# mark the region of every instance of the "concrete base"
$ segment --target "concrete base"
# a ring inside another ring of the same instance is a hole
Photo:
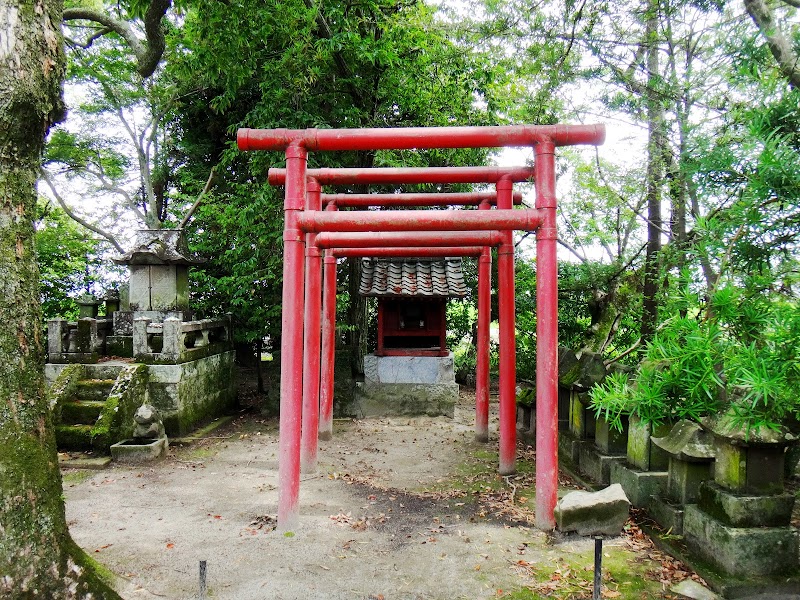
[[[455,384],[453,352],[444,357],[416,356],[376,356],[372,354],[364,356],[364,377],[366,382],[387,384],[408,383],[431,384]]]
[[[365,381],[356,383],[355,392],[355,407],[358,418],[385,416],[442,416],[453,417],[455,405],[458,399],[459,385],[455,384],[384,383],[378,384]]]
[[[732,527],[723,524],[694,505],[686,506],[684,521],[684,539],[690,549],[718,568],[731,575],[740,575],[744,573],[754,576],[773,576],[788,577],[798,572],[798,531],[791,527],[756,528]]]
[[[166,455],[168,444],[167,438],[163,437],[152,441],[132,439],[128,439],[114,444],[110,447],[113,460],[126,463],[141,463],[161,459]]]
[[[624,463],[626,456],[604,454],[593,444],[582,444],[580,450],[579,468],[581,472],[599,484],[608,485],[611,481],[610,477],[611,467],[612,463]]]
[[[664,471],[643,471],[637,470],[625,463],[617,462],[611,464],[610,471],[610,477],[611,483],[619,483],[633,506],[648,509],[652,495],[660,495],[664,493],[667,485],[668,473]]]
[[[653,495],[649,502],[648,511],[653,518],[661,527],[672,535],[683,535],[684,529],[684,506],[679,504],[672,503],[668,501],[663,497],[659,495]]]

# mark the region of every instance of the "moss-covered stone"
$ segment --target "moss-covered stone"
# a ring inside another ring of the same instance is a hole
[[[94,424],[98,419],[105,405],[105,401],[69,401],[62,404],[61,419],[61,424]]]
[[[137,408],[146,400],[148,375],[147,366],[140,364],[133,364],[123,368],[117,378],[106,400],[101,414],[91,430],[92,445],[95,451],[108,454],[111,444],[132,436],[134,426],[133,417]]]
[[[103,401],[107,398],[115,383],[115,379],[83,379],[77,383],[74,389],[73,398],[77,400],[94,401]]]
[[[627,416],[622,416],[623,422],[622,432],[613,427],[602,417],[597,418],[595,424],[595,443],[603,453],[611,455],[622,455],[626,453],[628,442],[628,420]]]
[[[716,460],[714,471],[714,479],[721,486],[732,491],[761,494],[780,494],[784,488],[784,468],[785,446],[748,446],[731,443],[727,438],[715,436]]]
[[[629,419],[627,447],[627,458],[629,463],[636,468],[645,471],[665,471],[668,467],[669,455],[651,441],[651,437],[664,437],[669,433],[672,423],[666,423],[655,426],[644,422],[635,415],[631,415]]]
[[[586,395],[572,390],[570,393],[570,431],[577,439],[594,439],[596,426],[594,414],[587,406],[588,402],[581,398]]]
[[[675,457],[671,457],[669,462],[667,494],[670,499],[684,505],[696,502],[699,496],[700,485],[705,481],[712,478],[712,462],[691,462]]]
[[[79,364],[72,364],[63,368],[47,391],[47,396],[48,404],[51,410],[54,423],[59,423],[61,419],[61,407],[63,403],[74,396],[75,389],[79,381],[83,378],[84,372],[83,366]]]
[[[92,450],[92,425],[80,424],[78,425],[59,425],[55,426],[56,440],[59,448],[70,450]]]
[[[780,527],[789,525],[795,500],[794,495],[789,493],[770,495],[744,495],[731,493],[713,482],[705,482],[701,485],[698,505],[702,510],[724,524],[734,527]]]
[[[695,505],[686,506],[683,527],[685,540],[690,549],[698,554],[704,559],[731,575],[768,576],[788,577],[798,572],[798,540],[797,533],[792,527],[771,527],[759,528],[731,527],[715,519]]]

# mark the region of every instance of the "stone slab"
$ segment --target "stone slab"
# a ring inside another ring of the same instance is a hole
[[[598,535],[615,536],[620,534],[623,526],[628,517],[630,504],[621,486],[616,484],[596,492],[576,491],[570,492],[559,500],[555,508],[554,514],[558,529],[562,531],[575,531],[580,535]]]
[[[365,382],[391,384],[409,383],[414,384],[455,384],[454,359],[452,353],[445,357],[413,356],[376,356],[372,354],[364,356],[364,372]]]
[[[673,535],[683,535],[684,506],[670,502],[660,495],[655,495],[649,500],[648,512],[659,525],[659,526]]]
[[[365,381],[356,383],[355,392],[355,408],[358,418],[385,416],[447,416],[452,418],[454,414],[454,408],[457,401],[459,388],[458,384],[404,384],[400,383],[390,384],[376,384]]]
[[[794,495],[789,493],[770,495],[745,495],[731,493],[714,482],[709,481],[702,484],[700,490],[698,505],[703,511],[725,524],[734,527],[774,527],[789,526],[795,499]]]
[[[638,508],[648,508],[652,496],[663,494],[666,489],[668,475],[667,471],[643,471],[636,469],[625,463],[615,462],[610,465],[610,483],[619,483],[622,487],[631,503]]]
[[[111,462],[111,457],[107,456],[88,458],[75,458],[68,456],[63,456],[59,454],[58,462],[60,467],[65,468],[70,468],[90,470],[101,470],[107,467]]]
[[[798,571],[798,531],[791,527],[755,528],[730,527],[715,519],[695,505],[688,505],[685,510],[684,521],[684,539],[690,549],[715,566],[732,575],[740,575],[744,573],[753,576],[790,576]]]
[[[718,595],[711,590],[697,582],[691,579],[687,579],[672,586],[669,591],[674,594],[676,594],[682,598],[686,598],[690,600],[721,600],[721,596]]]
[[[604,454],[593,444],[581,444],[580,451],[579,468],[581,472],[599,484],[606,485],[610,484],[610,474],[611,464],[616,462],[621,463],[625,461],[625,456],[613,456]]]

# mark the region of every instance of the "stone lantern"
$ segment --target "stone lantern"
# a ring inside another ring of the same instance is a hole
[[[189,267],[203,262],[190,255],[182,230],[142,230],[138,231],[133,248],[121,256],[114,258],[114,263],[128,265],[130,276],[129,301],[131,311],[162,313],[154,316],[154,320],[163,320],[167,313],[181,312],[186,314],[180,316],[181,320],[188,317],[189,306],[188,277]]]

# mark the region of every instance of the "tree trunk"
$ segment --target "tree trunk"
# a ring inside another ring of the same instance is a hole
[[[664,131],[664,110],[659,92],[656,88],[660,79],[659,75],[658,18],[658,2],[652,2],[649,8],[650,13],[647,17],[647,56],[648,78],[647,93],[648,127],[648,160],[647,173],[648,237],[644,269],[643,302],[640,333],[642,339],[646,344],[655,332],[658,316],[658,286],[662,228],[661,207],[661,191],[665,140]]]
[[[0,520],[0,598],[119,598],[96,574],[87,556],[73,542],[67,529],[53,428],[45,392],[43,371],[44,353],[38,290],[38,272],[34,253],[33,222],[36,198],[35,184],[48,128],[63,117],[61,94],[64,66],[60,26],[63,3],[53,0],[0,0],[0,40],[0,100],[4,109],[0,113],[0,323]]]

